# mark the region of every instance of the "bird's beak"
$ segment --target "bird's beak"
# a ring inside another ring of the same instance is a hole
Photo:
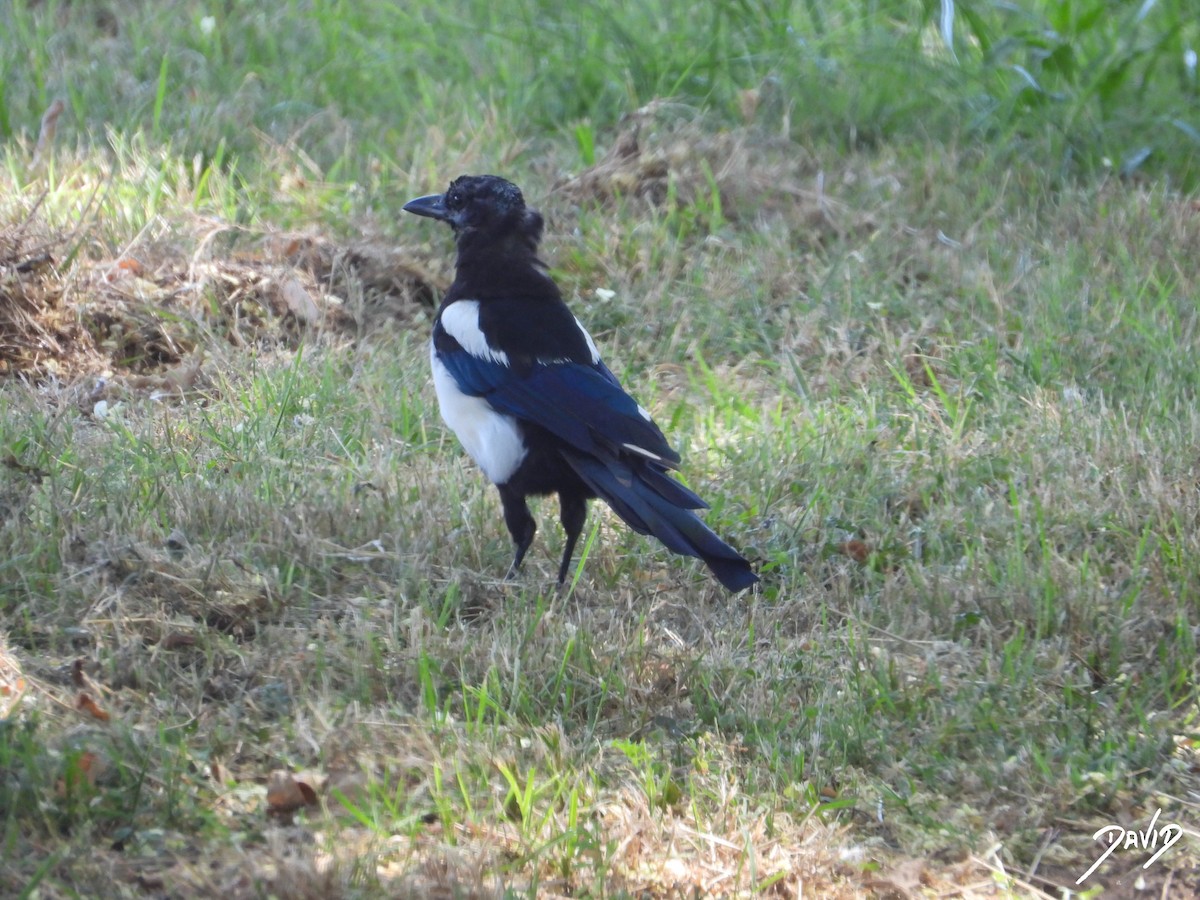
[[[450,221],[450,213],[445,204],[445,194],[431,194],[414,199],[405,204],[402,209],[407,212],[444,221]]]

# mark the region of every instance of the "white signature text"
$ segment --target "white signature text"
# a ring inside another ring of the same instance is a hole
[[[1099,866],[1119,848],[1134,850],[1155,850],[1153,854],[1141,867],[1147,869],[1178,841],[1182,835],[1182,828],[1176,824],[1167,824],[1157,828],[1157,823],[1161,813],[1160,809],[1155,812],[1148,826],[1142,830],[1128,829],[1116,824],[1108,825],[1098,830],[1093,836],[1096,841],[1106,841],[1109,845],[1075,884],[1081,884],[1094,873]]]

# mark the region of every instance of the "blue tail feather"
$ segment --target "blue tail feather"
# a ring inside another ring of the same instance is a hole
[[[701,559],[728,590],[739,591],[750,586],[759,580],[745,559],[721,539],[691,511],[699,497],[661,472],[651,469],[643,471],[618,460],[603,462],[594,458],[573,454],[564,454],[570,465],[598,496],[607,502],[631,528],[641,534],[654,536],[673,552]],[[678,487],[678,492],[665,487],[661,481],[670,481]]]

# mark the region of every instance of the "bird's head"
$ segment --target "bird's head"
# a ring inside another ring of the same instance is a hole
[[[526,206],[521,192],[515,184],[494,175],[470,176],[464,175],[454,180],[445,193],[428,195],[411,200],[403,206],[403,210],[418,215],[433,218],[449,224],[461,242],[470,235],[486,236],[497,239],[512,235],[519,235],[536,247],[542,233],[543,219],[537,211]]]

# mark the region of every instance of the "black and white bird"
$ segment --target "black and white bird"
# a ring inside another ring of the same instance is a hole
[[[541,213],[526,206],[518,187],[498,176],[460,176],[442,193],[408,201],[403,210],[450,224],[457,246],[456,276],[435,318],[431,346],[433,378],[442,416],[500,494],[505,521],[516,547],[510,575],[518,570],[534,538],[536,525],[525,498],[557,492],[566,540],[557,580],[563,584],[586,517],[588,499],[600,497],[637,533],[654,536],[674,552],[702,559],[725,588],[737,592],[759,581],[747,561],[704,524],[692,510],[708,508],[698,496],[667,473],[681,461],[647,411],[628,395],[602,360],[593,339],[569,309],[536,253],[544,225]]]

